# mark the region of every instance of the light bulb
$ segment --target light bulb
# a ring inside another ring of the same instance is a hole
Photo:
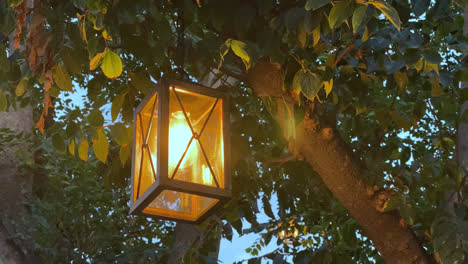
[[[182,111],[172,112],[172,115],[169,131],[169,163],[170,167],[175,167],[178,163],[185,151],[189,143],[192,136],[192,132],[185,119],[185,117]],[[196,151],[194,148],[189,148],[183,160],[180,165],[180,168],[184,168],[186,165],[191,163]],[[188,112],[186,116],[191,116]]]

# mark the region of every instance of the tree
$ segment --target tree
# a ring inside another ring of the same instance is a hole
[[[459,108],[468,98],[465,90],[458,89],[460,82],[468,81],[464,54],[467,49],[463,32],[463,2],[415,0],[411,1],[304,1],[192,1],[184,0],[155,2],[146,0],[124,1],[86,0],[63,1],[43,0],[29,4],[19,0],[0,1],[1,26],[0,73],[0,112],[11,106],[32,105],[37,137],[55,148],[39,153],[48,165],[52,161],[44,152],[66,152],[67,148],[100,172],[94,174],[116,193],[122,192],[129,174],[124,172],[130,155],[128,128],[132,126],[132,110],[161,76],[184,77],[200,80],[215,69],[220,80],[231,76],[241,82],[235,85],[225,84],[234,102],[232,109],[233,173],[233,200],[218,214],[223,224],[208,221],[199,227],[210,236],[222,229],[225,237],[232,235],[232,230],[261,233],[263,239],[248,249],[256,261],[270,258],[279,264],[287,254],[297,263],[335,262],[342,263],[384,261],[388,263],[464,263],[467,254],[466,171],[456,160],[455,146],[458,126],[466,121],[466,113]],[[283,228],[287,228],[292,221],[300,234],[294,241],[267,255],[258,256],[258,250]],[[75,85],[87,89],[85,109],[72,109],[62,95],[73,91]],[[195,245],[186,255],[186,259],[203,259],[211,245]],[[257,223],[258,200],[271,220],[266,223]],[[272,212],[270,202],[272,196],[278,197],[278,215]],[[111,120],[104,121],[103,111],[111,101]],[[249,230],[242,230],[242,218],[253,225]],[[38,241],[38,254],[44,254],[45,244]],[[447,205],[455,196],[457,201],[450,211]],[[91,256],[86,249],[79,247],[85,258]],[[47,211],[33,204],[40,215]],[[12,46],[15,51],[6,53],[7,46]],[[74,158],[60,153],[67,161]],[[90,149],[95,153],[87,161]]]

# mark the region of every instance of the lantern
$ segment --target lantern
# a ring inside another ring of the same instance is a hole
[[[186,82],[162,79],[155,90],[136,108],[134,116],[134,129],[132,175],[131,214],[142,214],[147,216],[182,222],[200,223],[230,197],[231,193],[229,162],[230,145],[229,132],[228,97],[221,91]]]

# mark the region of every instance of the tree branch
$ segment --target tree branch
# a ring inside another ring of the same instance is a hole
[[[384,258],[386,263],[434,263],[433,259],[426,253],[413,233],[408,226],[400,223],[400,217],[394,213],[381,213],[374,206],[372,194],[367,193],[369,187],[361,180],[360,176],[366,173],[367,168],[353,154],[345,143],[333,129],[320,127],[320,121],[311,118],[312,114],[308,113],[303,121],[295,129],[295,138],[289,139],[294,141],[290,146],[290,152],[299,152],[321,177],[328,188],[364,229],[367,236],[373,241],[374,245]],[[284,75],[283,70],[275,64],[270,63],[268,59],[263,59],[249,71],[249,83],[259,97],[270,97],[287,96],[282,90]],[[273,116],[278,120],[283,131],[288,130],[288,125],[281,121],[281,116]]]

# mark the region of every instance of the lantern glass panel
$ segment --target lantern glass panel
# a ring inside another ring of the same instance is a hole
[[[224,172],[222,110],[222,100],[212,97],[194,93],[175,87],[171,87],[169,94],[169,134],[168,157],[168,178],[216,187],[220,188],[224,188]]]
[[[214,198],[204,197],[187,193],[168,190],[164,190],[142,211],[145,213],[155,215],[163,215],[168,217],[194,221],[216,204],[219,200]]]
[[[139,198],[156,180],[157,150],[158,106],[158,95],[156,92],[148,101],[142,109],[137,113],[135,126],[135,142],[134,169],[133,201]]]

